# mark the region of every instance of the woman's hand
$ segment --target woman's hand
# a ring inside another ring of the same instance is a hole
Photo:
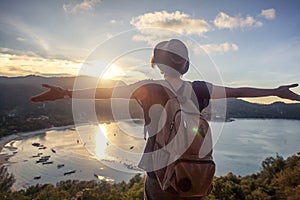
[[[49,89],[49,90],[46,91],[30,98],[30,101],[33,102],[37,102],[52,101],[65,98],[70,97],[70,91],[67,90],[60,87],[55,86],[46,84],[42,84],[42,86]]]
[[[275,95],[281,98],[283,98],[293,100],[300,101],[300,95],[297,94],[291,91],[290,92],[290,88],[293,88],[298,86],[298,84],[290,84],[292,85],[287,85],[281,86],[275,89]]]

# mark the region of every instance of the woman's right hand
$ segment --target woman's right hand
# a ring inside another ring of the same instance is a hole
[[[42,84],[43,87],[48,88],[48,90],[35,96],[32,96],[30,99],[31,102],[39,102],[52,101],[65,98],[68,97],[70,97],[69,91],[60,87],[55,86],[46,84]]]

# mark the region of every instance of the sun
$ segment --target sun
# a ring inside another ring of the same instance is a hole
[[[113,64],[111,65],[110,65],[102,75],[102,78],[105,79],[118,79],[120,77],[125,75],[125,73],[121,68],[114,64]]]

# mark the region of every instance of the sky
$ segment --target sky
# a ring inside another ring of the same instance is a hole
[[[94,75],[102,78],[123,79],[128,83],[147,78],[155,78],[160,76],[159,71],[151,68],[149,62],[154,47],[157,42],[174,38],[180,39],[188,46],[191,63],[190,71],[185,77],[191,80],[197,80],[202,79],[218,85],[223,85],[231,87],[242,87],[247,86],[265,88],[272,88],[284,84],[299,83],[300,71],[299,61],[300,55],[300,2],[296,0],[265,0],[241,1],[233,0],[214,1],[206,0],[167,0],[163,1],[155,0],[124,1],[120,0],[73,0],[51,1],[29,0],[0,0],[0,76],[25,76],[30,75],[53,76]],[[251,99],[250,101],[268,103],[280,100],[273,97]],[[300,93],[300,89],[296,87],[293,91]]]

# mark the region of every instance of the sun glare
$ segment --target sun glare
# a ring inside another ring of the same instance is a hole
[[[103,73],[102,78],[105,79],[117,79],[122,76],[126,74],[125,73],[121,68],[114,64],[110,65],[108,69]]]
[[[97,157],[100,158],[104,158],[105,156],[105,152],[107,145],[107,130],[105,126],[103,125],[99,125],[96,135],[96,145],[95,152]]]

